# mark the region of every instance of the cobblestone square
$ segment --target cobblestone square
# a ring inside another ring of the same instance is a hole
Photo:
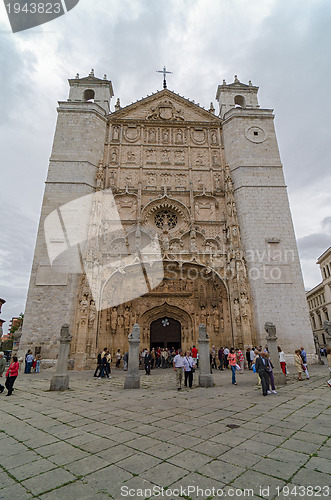
[[[251,490],[250,498],[296,498],[281,491],[284,486],[325,487],[330,484],[330,389],[326,383],[328,371],[326,366],[310,366],[311,378],[300,385],[292,375],[286,385],[277,388],[277,393],[263,398],[261,389],[256,386],[256,375],[247,369],[238,381],[238,386],[231,386],[231,371],[213,373],[215,387],[201,388],[197,386],[197,373],[191,390],[176,391],[174,371],[153,369],[150,378],[140,372],[142,389],[136,390],[123,390],[125,374],[122,370],[113,370],[113,379],[99,381],[93,377],[93,372],[70,372],[70,390],[65,392],[49,392],[51,371],[44,371],[39,374],[19,375],[13,395],[9,398],[0,395],[1,418],[0,423],[0,500],[24,499],[58,500],[85,499],[160,498],[170,490],[170,498],[176,498],[177,488],[182,498],[208,500],[221,497],[216,493],[221,487],[224,496],[238,498]],[[231,423],[239,426],[231,429]]]

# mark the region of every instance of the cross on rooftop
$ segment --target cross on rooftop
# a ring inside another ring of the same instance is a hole
[[[167,88],[166,77],[167,74],[172,74],[172,72],[166,70],[166,68],[164,65],[163,70],[159,71],[161,70],[159,70],[155,72],[163,73],[163,88],[165,89]]]

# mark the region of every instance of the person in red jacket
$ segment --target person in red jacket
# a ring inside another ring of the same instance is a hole
[[[17,356],[13,356],[12,361],[13,359],[13,361],[10,365],[6,373],[6,380],[5,385],[8,391],[7,395],[5,396],[11,396],[13,391],[13,386],[16,379],[18,375],[19,367],[18,359]]]

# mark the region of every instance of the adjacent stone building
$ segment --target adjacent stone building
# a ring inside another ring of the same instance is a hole
[[[331,246],[318,258],[317,263],[320,267],[322,278],[322,282],[317,285],[306,293],[310,316],[311,324],[315,338],[319,346],[323,349],[327,347],[326,336],[323,326],[325,321],[330,321],[331,315]]]
[[[61,324],[68,323],[73,336],[70,354],[77,370],[93,366],[97,352],[105,346],[126,351],[128,347],[128,334],[136,322],[141,326],[141,348],[156,346],[188,348],[197,343],[199,324],[206,324],[211,344],[243,347],[265,343],[264,323],[269,320],[276,325],[279,341],[285,352],[292,353],[302,343],[313,357],[314,346],[296,243],[275,132],[273,110],[260,108],[257,97],[258,87],[241,83],[235,76],[234,83],[218,85],[216,98],[221,108],[217,116],[213,104],[208,111],[166,88],[123,108],[118,100],[111,113],[109,105],[113,90],[110,80],[95,78],[93,70],[88,77],[69,80],[70,90],[68,101],[58,103],[58,119],[46,185],[26,307],[21,348],[40,346],[44,359],[54,359]],[[81,232],[80,239],[88,242],[80,252],[87,275],[72,268],[66,258],[71,243],[66,234],[62,206],[67,206]],[[79,220],[79,210],[73,210],[76,201],[111,189],[119,219],[115,222],[108,205],[96,198],[90,203],[89,222],[86,226]],[[161,250],[164,276],[160,283],[151,281],[149,271],[154,268],[139,258],[144,248]],[[45,221],[57,220],[58,234],[45,241]],[[50,244],[58,246],[61,259],[50,262]]]

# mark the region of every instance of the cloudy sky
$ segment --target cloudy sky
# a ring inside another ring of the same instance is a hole
[[[168,88],[207,107],[213,101],[216,109],[215,95],[217,86],[225,78],[229,84],[236,73],[244,84],[250,80],[260,88],[259,99],[261,107],[275,109],[275,123],[300,253],[306,289],[315,286],[320,280],[319,268],[315,263],[317,258],[331,243],[331,184],[329,107],[331,35],[330,25],[331,1],[324,0],[80,0],[79,4],[67,14],[40,27],[12,34],[2,1],[0,5],[0,84],[2,101],[0,114],[1,174],[0,296],[6,300],[1,317],[8,321],[24,310],[38,222],[55,125],[57,101],[68,98],[68,79],[76,75],[85,76],[94,68],[96,76],[102,78],[105,72],[112,81],[115,93],[112,104],[120,97],[122,107],[162,88],[162,77],[155,72],[165,66],[174,73],[168,77]]]

